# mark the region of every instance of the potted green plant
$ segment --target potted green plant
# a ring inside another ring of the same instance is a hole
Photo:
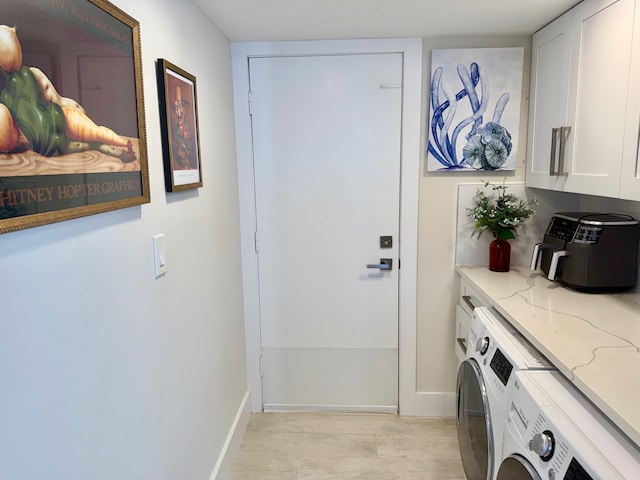
[[[489,270],[503,272],[509,271],[511,246],[508,241],[518,237],[517,229],[536,212],[531,206],[538,203],[535,198],[528,202],[511,193],[507,193],[507,186],[504,182],[500,185],[495,185],[484,181],[484,186],[478,189],[474,197],[474,206],[467,209],[467,215],[474,223],[474,231],[472,235],[479,237],[485,232],[491,233],[495,239],[490,243]],[[488,193],[484,190],[490,187],[492,192]]]

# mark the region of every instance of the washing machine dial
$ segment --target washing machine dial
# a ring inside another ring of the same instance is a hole
[[[476,352],[480,353],[480,355],[485,355],[489,347],[489,337],[485,336],[485,337],[478,338],[478,339],[476,343]]]
[[[529,449],[541,457],[541,459],[545,461],[549,461],[554,454],[555,444],[554,437],[551,431],[546,430],[540,433],[536,433],[530,441],[529,444]]]

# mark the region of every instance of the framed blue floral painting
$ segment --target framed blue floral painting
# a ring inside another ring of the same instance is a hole
[[[516,170],[516,165],[521,99],[524,49],[520,47],[505,48],[432,49],[430,90],[426,156],[428,171],[465,171]]]

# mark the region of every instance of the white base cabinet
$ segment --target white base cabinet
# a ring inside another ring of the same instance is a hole
[[[533,36],[531,99],[529,130],[529,156],[527,165],[526,182],[528,186],[584,194],[635,199],[640,196],[638,189],[638,132],[640,113],[640,73],[638,65],[640,61],[640,23],[635,0],[586,0]]]
[[[467,339],[474,308],[481,306],[491,306],[491,299],[484,296],[479,293],[471,287],[469,282],[462,278],[460,280],[460,293],[456,310],[456,318],[454,350],[458,361],[458,365],[463,362],[466,357],[466,349],[475,347],[472,345],[467,345]]]

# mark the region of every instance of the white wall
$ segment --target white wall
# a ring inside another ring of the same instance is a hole
[[[420,184],[419,219],[417,334],[417,391],[430,392],[454,392],[457,364],[453,348],[455,325],[455,305],[457,298],[458,284],[455,272],[455,257],[458,184],[477,182],[481,180],[501,182],[506,173],[509,182],[524,181],[524,167],[526,148],[526,130],[528,110],[528,85],[530,57],[530,37],[518,36],[514,37],[449,37],[425,38],[423,42],[423,108],[422,131],[426,132],[428,125],[429,86],[431,79],[431,50],[435,48],[504,47],[525,47],[517,171],[511,172],[427,172],[424,152],[428,136],[423,132],[421,151],[423,155]],[[454,414],[454,405],[451,401],[451,414]]]
[[[245,400],[246,386],[237,181],[229,46],[227,40],[191,3],[166,0],[116,0],[115,4],[140,21],[152,203],[144,205],[0,236],[0,308],[0,479],[100,480],[210,479],[233,423]],[[155,67],[157,57],[164,57],[197,77],[204,188],[174,195],[164,192]],[[151,237],[161,232],[166,234],[168,273],[154,280]]]

